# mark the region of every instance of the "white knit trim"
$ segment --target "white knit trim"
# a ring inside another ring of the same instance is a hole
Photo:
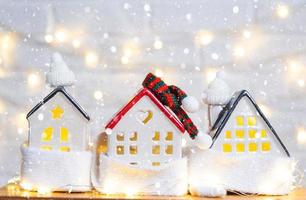
[[[22,144],[21,151],[22,155],[21,174],[21,186],[25,189],[30,189],[23,186],[30,184],[32,190],[37,190],[41,187],[47,188],[52,191],[74,191],[78,192],[91,190],[90,171],[91,165],[92,153],[88,151],[78,152],[70,152],[50,151],[46,151],[35,148],[29,148]]]

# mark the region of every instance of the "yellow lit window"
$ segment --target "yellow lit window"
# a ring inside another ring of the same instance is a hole
[[[60,151],[67,152],[71,151],[70,150],[70,147],[66,146],[61,146],[60,149]]]
[[[244,131],[242,130],[236,130],[236,137],[239,138],[244,138]]]
[[[173,132],[169,131],[168,133],[167,131],[167,135],[165,139],[168,141],[172,141],[173,139]]]
[[[270,146],[270,142],[263,142],[262,145],[262,151],[266,152],[270,151],[271,147]]]
[[[152,166],[160,166],[160,162],[152,162]]]
[[[69,132],[67,128],[63,127],[61,127],[60,132],[60,142],[68,142],[69,138]]]
[[[256,126],[257,122],[256,124],[256,117],[254,116],[249,116],[248,119],[248,126]]]
[[[153,141],[159,141],[160,139],[160,132],[156,131],[155,131],[153,139],[152,137]]]
[[[137,153],[137,146],[130,146],[129,149],[131,155],[136,155]]]
[[[245,143],[237,143],[236,146],[236,151],[239,152],[244,152],[245,151],[244,144]]]
[[[124,146],[120,145],[116,147],[116,151],[117,155],[123,155],[124,153]]]
[[[228,129],[225,133],[226,140],[227,139],[231,139],[232,138],[231,133],[230,129],[229,131]]]
[[[43,142],[47,142],[51,140],[53,135],[53,128],[52,127],[48,127],[45,129],[44,130],[42,134],[42,138],[41,138]]]
[[[231,144],[226,144],[228,143],[224,144],[223,145],[223,152],[232,152],[232,148]]]
[[[249,138],[253,139],[256,138],[256,132],[258,132],[254,129],[250,129],[249,131],[248,129],[249,137]]]
[[[131,138],[130,136],[130,141],[137,141],[137,132],[133,132]]]
[[[154,145],[152,148],[152,154],[160,154],[160,145]]]
[[[239,126],[243,126],[244,124],[244,117],[242,116],[237,116],[236,119],[236,124]]]
[[[166,154],[173,154],[173,145],[167,145],[166,149],[165,150]]]
[[[52,149],[52,147],[48,145],[45,145],[41,146],[41,149],[47,151],[51,151]]]
[[[265,130],[261,130],[261,136],[262,138],[266,138],[267,136],[267,131]]]
[[[117,141],[124,141],[124,134],[123,133],[119,133],[116,135]]]
[[[251,143],[249,143],[249,151],[252,152],[256,152],[257,150],[257,144],[253,142]]]

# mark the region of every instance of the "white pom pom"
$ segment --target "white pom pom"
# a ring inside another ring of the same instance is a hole
[[[104,132],[108,135],[111,135],[112,133],[112,129],[108,128],[107,129],[106,128]]]
[[[195,142],[196,146],[203,150],[205,150],[209,148],[210,148],[211,144],[212,144],[212,140],[211,136],[210,136],[207,134],[205,134],[201,132],[200,131],[195,139]]]
[[[197,99],[191,96],[189,96],[185,97],[182,101],[182,105],[184,110],[186,110],[186,111],[191,113],[196,112],[199,108],[199,103]]]

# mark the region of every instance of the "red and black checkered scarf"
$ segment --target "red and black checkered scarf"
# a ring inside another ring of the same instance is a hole
[[[168,86],[165,82],[151,73],[149,73],[144,80],[142,84],[145,88],[149,89],[159,100],[164,105],[170,108],[181,122],[184,126],[185,130],[189,133],[189,135],[193,140],[197,136],[198,132],[197,128],[187,114],[181,107],[182,103],[182,100],[186,97],[187,97],[186,93],[179,88],[173,85]]]

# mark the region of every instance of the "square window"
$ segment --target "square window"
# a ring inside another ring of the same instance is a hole
[[[256,138],[256,134],[257,130],[253,129],[249,129],[251,130],[248,130],[249,136],[249,138],[253,139]]]
[[[166,154],[168,154],[172,155],[173,153],[173,145],[167,145],[165,150]]]
[[[173,132],[170,131],[168,132],[167,133],[165,140],[170,141],[174,140],[173,139]]]
[[[69,138],[69,132],[67,128],[63,127],[61,127],[60,130],[60,142],[68,142]]]
[[[262,138],[266,138],[267,136],[267,131],[265,130],[261,130],[261,136]]]
[[[152,162],[152,166],[160,166],[160,162]]]
[[[136,155],[137,153],[137,146],[134,145],[129,147],[129,151],[131,155]]]
[[[253,142],[251,143],[249,143],[249,151],[252,152],[256,152],[257,150],[257,144]]]
[[[244,138],[244,130],[236,130],[236,137],[239,138]]]
[[[154,137],[151,139],[154,141],[159,141],[160,139],[160,132],[156,131],[154,133]]]
[[[271,147],[270,146],[270,142],[263,142],[262,145],[262,151],[266,152],[270,151]]]
[[[61,146],[60,149],[60,151],[65,152],[69,152],[70,151],[70,147],[66,146]]]
[[[123,145],[119,145],[116,147],[116,151],[117,155],[123,155],[124,153],[124,146]]]
[[[256,116],[249,116],[248,119],[248,126],[256,126],[257,122],[256,121]]]
[[[229,153],[227,152],[232,152],[232,148],[231,144],[226,144],[228,143],[224,144],[223,145],[223,152]]]
[[[50,151],[52,150],[52,146],[47,145],[43,145],[42,147],[41,145],[41,150]]]
[[[130,138],[130,141],[137,141],[137,136],[138,136],[137,132],[133,132]]]
[[[228,129],[225,133],[226,140],[227,139],[231,139],[232,138],[231,133],[230,129],[229,131]]]
[[[245,148],[244,143],[237,143],[236,146],[236,151],[239,152],[244,152],[245,150],[244,146]]]
[[[160,154],[160,145],[156,145],[152,146],[152,154],[156,154],[154,155],[159,154]]]
[[[117,141],[124,141],[124,134],[123,133],[119,133],[116,135]]]
[[[244,124],[244,117],[242,116],[237,116],[236,119],[236,125],[241,126],[245,125]]]

